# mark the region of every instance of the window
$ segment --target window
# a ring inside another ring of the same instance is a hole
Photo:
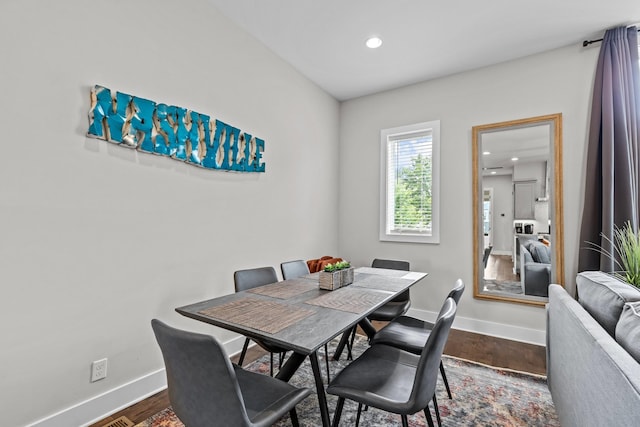
[[[381,169],[380,240],[385,241],[428,243],[439,243],[439,137],[439,121],[432,121],[413,125],[381,130]]]

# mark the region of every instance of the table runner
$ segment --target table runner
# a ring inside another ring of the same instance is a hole
[[[359,287],[344,287],[337,290],[329,292],[323,295],[307,301],[304,303],[358,314],[370,309],[374,305],[379,303],[389,296],[388,292],[375,291]]]
[[[246,292],[250,292],[281,299],[287,299],[318,288],[318,284],[307,280],[288,279],[290,280],[275,283],[251,289]]]
[[[368,288],[395,292],[406,287],[411,281],[400,277],[393,277],[361,273],[356,273],[353,285],[360,288]]]
[[[209,317],[252,328],[267,333],[274,334],[313,314],[315,311],[288,306],[277,302],[248,298],[243,298],[231,302],[199,311],[199,313]]]

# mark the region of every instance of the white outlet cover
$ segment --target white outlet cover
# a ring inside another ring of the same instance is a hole
[[[106,358],[92,362],[91,369],[91,382],[93,382],[106,378],[107,374],[107,358]]]

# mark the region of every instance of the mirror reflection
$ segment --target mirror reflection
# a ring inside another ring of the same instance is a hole
[[[473,127],[474,169],[474,274],[475,278],[474,297],[532,304],[545,304],[548,296],[547,288],[550,283],[556,283],[562,269],[561,201],[560,114]]]

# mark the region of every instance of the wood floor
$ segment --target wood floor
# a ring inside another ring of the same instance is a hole
[[[444,353],[453,356],[486,364],[493,366],[544,375],[546,371],[545,347],[528,344],[457,330],[451,330]],[[140,422],[169,406],[168,396],[166,390],[157,394],[114,414],[89,427],[101,427],[115,420],[120,417],[125,416],[135,424]],[[255,345],[249,350],[245,364],[255,360],[265,353]],[[237,356],[231,360],[237,361]]]
[[[511,255],[495,255],[491,254],[487,261],[487,266],[484,273],[484,278],[500,281],[519,282],[520,280],[520,276],[513,273],[513,263]]]

